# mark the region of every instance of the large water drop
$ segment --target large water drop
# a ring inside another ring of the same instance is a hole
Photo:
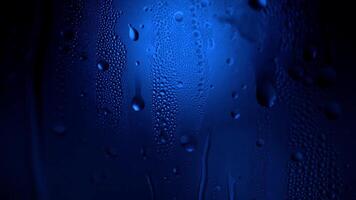
[[[133,41],[137,41],[139,38],[139,34],[137,30],[130,24],[128,24],[129,30],[129,38]]]

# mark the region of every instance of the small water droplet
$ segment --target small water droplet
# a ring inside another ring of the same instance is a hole
[[[334,102],[330,102],[326,104],[324,108],[324,113],[327,119],[332,120],[337,120],[340,116],[342,112],[341,106],[338,103]]]
[[[105,62],[107,61],[102,60],[97,63],[97,68],[101,71],[105,71],[109,69],[109,63]]]
[[[179,81],[177,85],[178,88],[183,88],[183,82]]]
[[[336,71],[331,67],[326,67],[322,69],[320,69],[320,71],[318,73],[316,82],[319,87],[322,88],[327,88],[333,86],[336,81]]]
[[[129,30],[129,38],[133,41],[137,41],[139,38],[139,34],[137,30],[130,24],[128,24]]]
[[[260,10],[258,9],[261,9],[267,7],[267,0],[250,0],[249,3],[252,8]]]
[[[112,158],[116,158],[118,155],[117,150],[112,147],[109,147],[105,148],[105,154],[108,156],[106,157]]]
[[[239,98],[239,94],[236,92],[232,92],[232,98],[235,100]]]
[[[236,120],[238,120],[240,117],[241,116],[240,113],[233,111],[230,113],[232,118]]]
[[[234,64],[234,62],[233,58],[227,58],[225,62],[227,63],[225,64],[228,64],[230,66]]]
[[[59,123],[55,124],[52,128],[53,132],[60,136],[63,136],[65,133],[67,129],[66,129],[65,125],[61,123]]]
[[[303,154],[301,152],[297,151],[298,152],[294,152],[291,156],[291,158],[293,161],[300,162],[304,159],[304,158]]]
[[[214,49],[215,45],[215,42],[213,38],[209,38],[208,41],[208,49]]]
[[[291,67],[288,69],[288,73],[291,78],[296,81],[298,81],[302,80],[305,75],[305,72],[304,68],[298,65],[298,66]]]
[[[201,3],[202,8],[204,8],[208,6],[209,4],[208,0],[202,0]]]
[[[196,30],[194,31],[193,32],[193,36],[198,39],[202,36],[201,35],[200,31]]]
[[[190,135],[183,135],[182,137],[181,135],[180,142],[181,146],[188,152],[192,152],[195,151],[197,143],[197,142],[194,136]]]
[[[82,98],[86,96],[86,92],[82,91],[80,94],[80,98],[81,96]]]
[[[135,63],[136,66],[139,66],[140,64],[139,60],[138,62],[137,60]]]
[[[145,148],[143,147],[140,148],[140,153],[144,161],[145,160],[147,159],[147,153]]]
[[[134,98],[133,96],[132,103],[132,109],[137,112],[140,111],[142,111],[144,109],[145,105],[144,100],[140,97],[135,96]]]
[[[159,92],[160,96],[165,96],[165,94],[166,94],[164,90],[163,90]]]
[[[69,41],[74,39],[75,35],[75,33],[73,31],[69,30],[64,30],[60,32],[60,34],[65,40]]]
[[[177,11],[174,15],[174,19],[178,22],[184,21],[183,20],[183,13],[181,11]]]
[[[259,147],[260,147],[264,146],[265,142],[263,139],[258,139],[256,142],[256,146]]]
[[[315,60],[317,57],[317,48],[313,46],[309,46],[305,48],[303,53],[304,59],[305,61],[309,62]]]
[[[167,142],[166,137],[162,132],[159,136],[159,140],[160,144],[166,144]]]
[[[256,95],[257,101],[261,106],[270,108],[274,105],[277,98],[277,94],[275,89],[271,82],[269,81],[265,81],[257,86],[256,91]]]
[[[174,167],[172,170],[174,175],[178,175],[179,174],[178,169]]]
[[[79,56],[79,60],[83,61],[86,60],[87,60],[87,55],[85,53],[81,53]]]
[[[220,185],[216,185],[218,186],[215,186],[215,190],[219,192],[223,189],[222,188]]]
[[[108,116],[111,112],[108,108],[103,108],[103,110],[102,111],[104,116]]]

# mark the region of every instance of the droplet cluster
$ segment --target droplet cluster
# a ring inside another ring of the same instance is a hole
[[[97,109],[97,114],[102,125],[109,125],[117,128],[120,115],[120,110],[122,102],[122,75],[126,62],[126,50],[125,46],[116,32],[117,21],[121,13],[114,9],[112,5],[112,0],[105,0],[100,5],[98,16],[99,16],[99,23],[97,40],[96,45],[97,50],[96,53],[97,64],[96,87]],[[92,69],[96,69],[94,65]]]

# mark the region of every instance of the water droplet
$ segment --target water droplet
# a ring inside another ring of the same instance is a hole
[[[227,58],[225,62],[227,62],[225,63],[229,65],[229,66],[233,65],[234,61],[233,58]]]
[[[178,88],[183,88],[183,82],[179,81],[177,85]]]
[[[145,105],[144,100],[140,97],[135,96],[134,98],[133,96],[132,103],[132,109],[137,112],[140,111],[142,111],[144,109]]]
[[[109,147],[105,148],[105,154],[108,156],[106,157],[112,158],[116,158],[118,155],[117,150],[112,147]]]
[[[146,160],[147,158],[147,153],[145,148],[143,147],[141,147],[140,150],[140,155],[142,156],[143,160]]]
[[[265,81],[257,86],[256,90],[256,94],[257,102],[262,106],[270,108],[270,107],[274,106],[277,96],[276,91],[274,87],[270,81]]]
[[[182,137],[181,135],[180,142],[181,146],[188,152],[192,152],[195,151],[197,143],[196,138],[191,135],[183,135]]]
[[[288,73],[291,78],[296,81],[298,81],[302,80],[305,74],[305,72],[304,68],[298,65],[298,66],[291,67],[288,69]]]
[[[338,103],[334,102],[330,102],[326,104],[324,108],[324,113],[327,119],[331,120],[335,120],[339,118],[341,114],[342,110],[340,105]]]
[[[259,147],[260,147],[264,146],[265,142],[263,139],[258,139],[256,142],[256,146]]]
[[[60,136],[63,136],[65,133],[67,129],[66,129],[65,125],[61,123],[59,123],[55,124],[52,128],[53,132]]]
[[[232,92],[232,98],[236,100],[237,99],[239,98],[239,94],[236,92]]]
[[[236,120],[238,120],[240,117],[241,116],[240,113],[233,111],[230,113],[232,118]]]
[[[60,34],[65,40],[69,41],[74,39],[75,35],[73,31],[69,30],[64,30],[66,31],[61,31]]]
[[[209,38],[208,41],[208,49],[213,49],[215,46],[215,42],[213,38]]]
[[[109,63],[105,62],[107,61],[102,60],[97,63],[97,68],[101,71],[105,71],[109,69]]]
[[[159,140],[160,144],[166,144],[167,142],[166,137],[163,132],[159,135]]]
[[[172,170],[174,175],[178,175],[179,173],[177,168],[173,168]]]
[[[209,4],[208,0],[202,0],[201,2],[201,6],[204,8],[208,6]]]
[[[82,91],[80,94],[80,97],[84,98],[86,96],[86,92]]]
[[[160,96],[162,96],[162,97],[166,95],[164,94],[166,94],[164,90],[163,90],[159,92]]]
[[[202,36],[201,35],[200,31],[196,30],[194,31],[193,32],[193,36],[198,39]]]
[[[174,15],[174,19],[178,22],[184,21],[183,20],[183,13],[181,11],[177,11]]]
[[[139,34],[137,30],[130,24],[128,24],[129,30],[129,38],[133,41],[137,41],[139,38]]]
[[[136,66],[139,66],[140,64],[139,60],[138,62],[137,60],[135,63]]]
[[[321,88],[327,88],[333,86],[336,81],[336,71],[331,67],[327,67],[320,70],[317,76],[317,80],[316,81],[317,85]]]
[[[81,53],[79,56],[79,59],[82,61],[87,60],[87,55],[85,53]]]
[[[252,8],[257,9],[261,9],[267,7],[267,0],[250,0],[249,3]]]
[[[309,62],[315,60],[317,57],[317,48],[313,46],[309,46],[305,48],[303,53],[304,59],[305,61]]]
[[[294,152],[291,156],[291,158],[293,161],[300,162],[304,159],[304,158],[303,154],[301,152],[297,151],[298,152]]]

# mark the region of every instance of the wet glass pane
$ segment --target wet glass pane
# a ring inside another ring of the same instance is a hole
[[[0,72],[0,200],[118,200],[270,200],[274,199],[303,200],[351,200],[356,198],[354,188],[356,177],[354,170],[356,108],[355,59],[355,32],[352,28],[352,6],[346,3],[315,0],[161,0],[36,0],[25,2],[13,2],[3,9],[1,20],[5,36],[1,37]]]

